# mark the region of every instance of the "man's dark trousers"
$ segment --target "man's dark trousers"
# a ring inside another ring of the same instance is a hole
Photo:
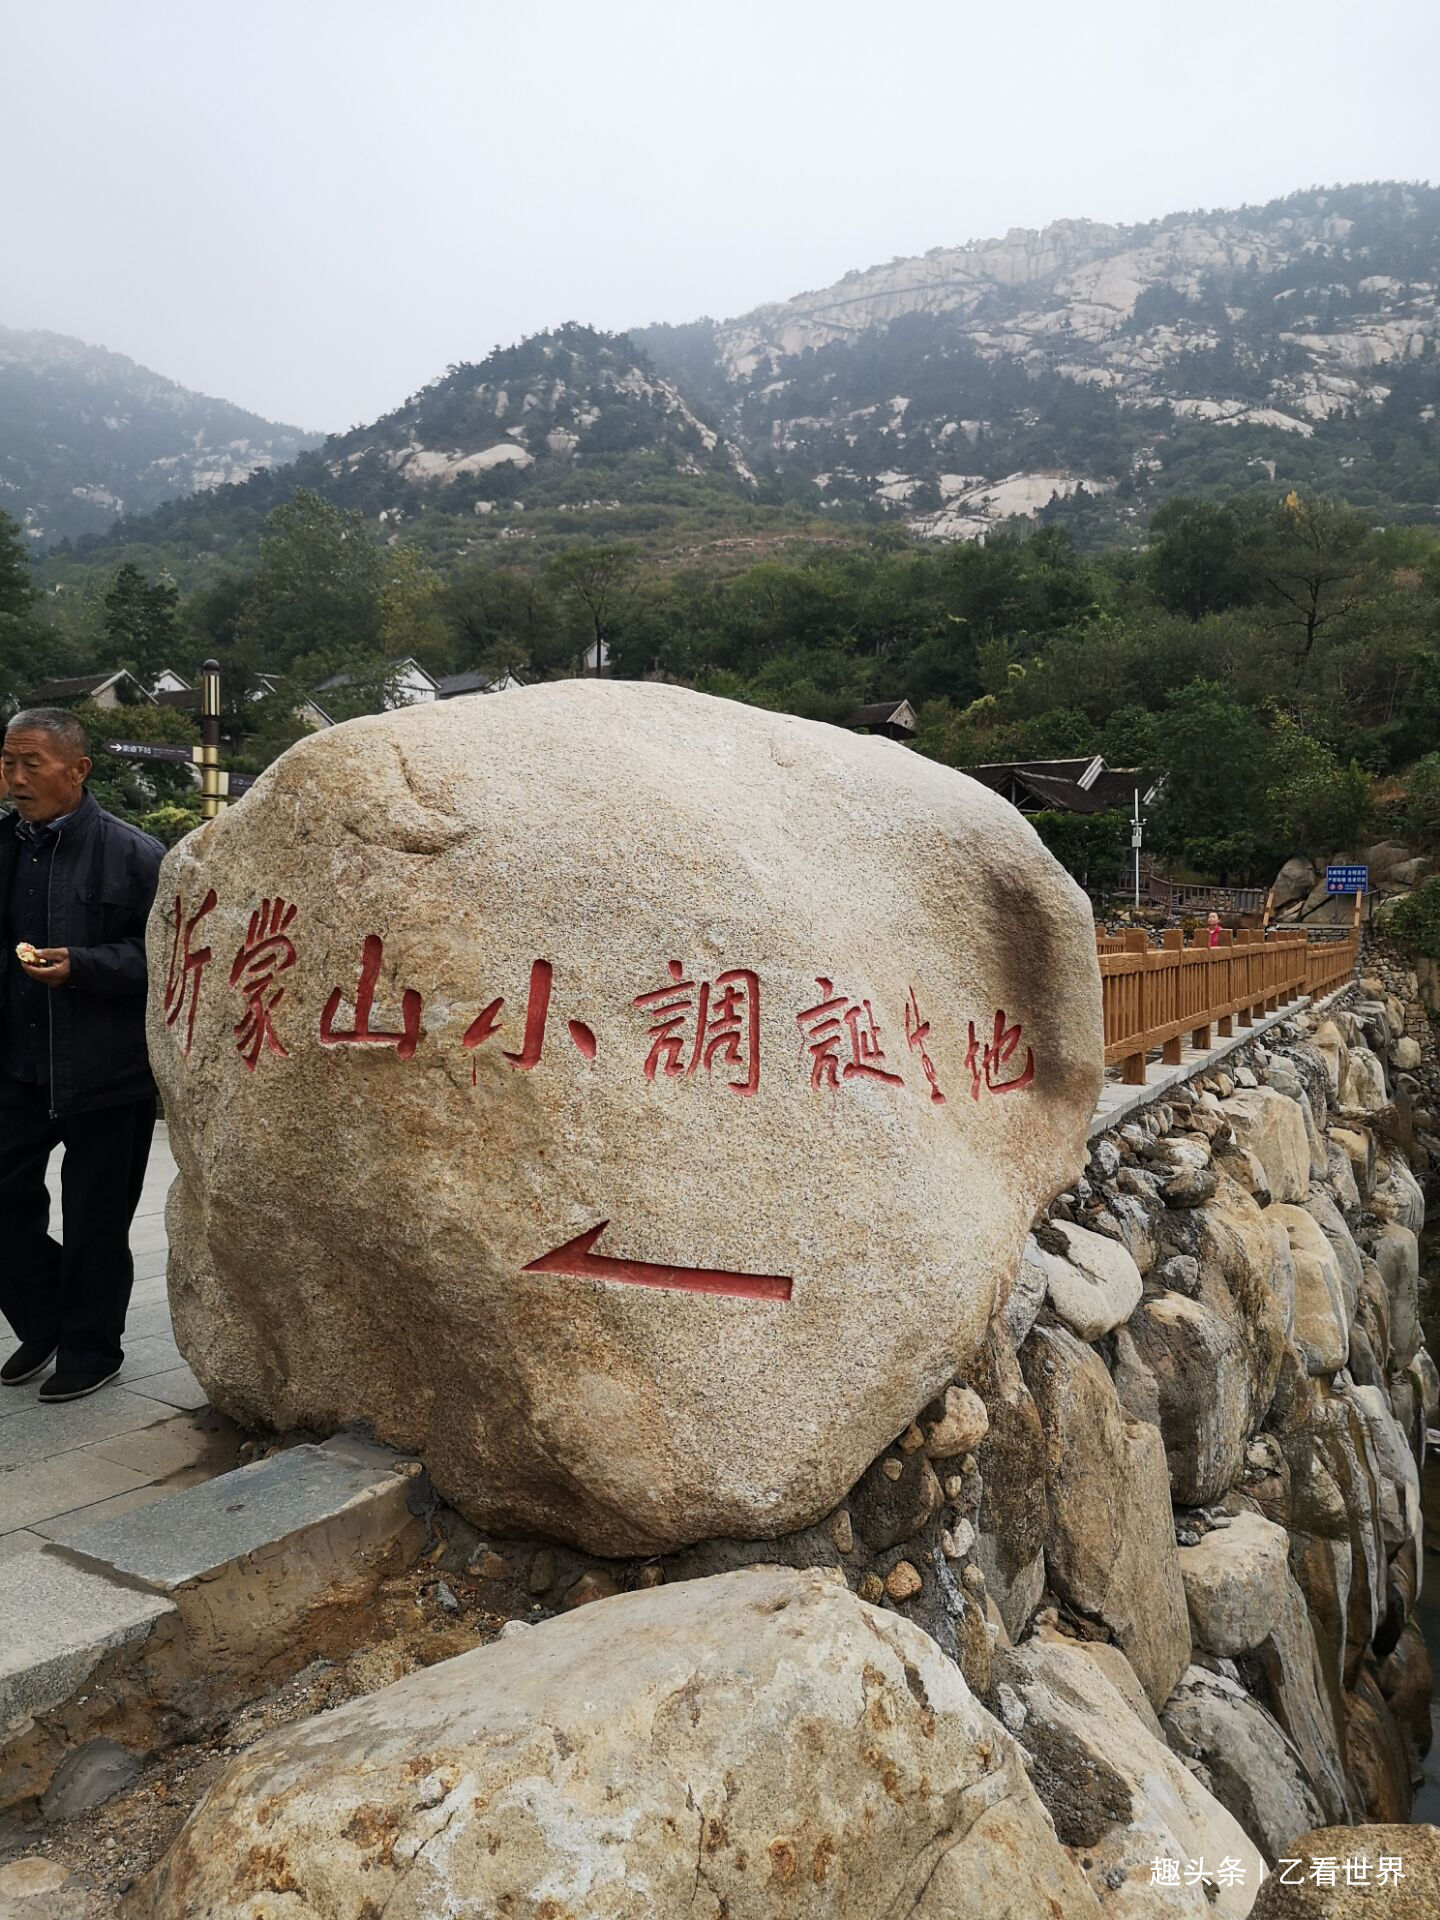
[[[156,1115],[154,1097],[51,1118],[48,1087],[0,1078],[0,1309],[21,1341],[58,1346],[57,1371],[95,1373],[118,1369],[124,1357],[121,1342],[133,1281],[129,1229],[141,1195]],[[49,1236],[50,1201],[45,1179],[49,1155],[57,1144],[65,1148],[60,1172],[65,1233],[63,1247]]]

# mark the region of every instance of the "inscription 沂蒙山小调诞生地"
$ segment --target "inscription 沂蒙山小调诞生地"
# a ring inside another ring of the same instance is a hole
[[[720,1074],[730,1091],[747,1098],[761,1090],[761,979],[753,968],[726,968],[707,980],[689,979],[680,960],[670,959],[665,984],[635,993],[630,1007],[646,1021],[642,1073],[648,1081]],[[903,1002],[904,1051],[892,1066],[871,997],[846,995],[824,972],[814,975],[819,999],[794,1013],[799,1057],[814,1089],[836,1089],[854,1079],[902,1088],[907,1083],[897,1064],[914,1057],[934,1105],[948,1100],[931,1050],[932,1021],[923,1016],[917,989],[908,985]],[[229,966],[229,985],[244,1004],[233,1029],[236,1053],[252,1073],[265,1053],[289,1059],[277,1017],[288,988],[284,977],[298,962],[296,907],[276,895],[251,910],[247,931]],[[320,1016],[318,1038],[323,1046],[388,1046],[400,1061],[414,1058],[421,1036],[423,995],[411,985],[402,990],[399,1028],[375,1024],[375,999],[384,957],[383,935],[363,935],[350,1025],[337,1024],[347,997],[343,986],[332,987]],[[215,958],[204,924],[219,903],[213,887],[191,913],[178,893],[167,919],[171,938],[163,1002],[165,1024],[176,1032],[182,1053],[190,1053],[206,971]],[[1024,1025],[995,1008],[986,1031],[967,1018],[963,1068],[971,1098],[1020,1091],[1035,1084],[1034,1049],[1021,1046]],[[520,1046],[502,1054],[517,1071],[531,1072],[544,1058],[555,975],[552,961],[536,957],[530,965]],[[503,1029],[504,995],[491,998],[465,1027],[459,1045],[472,1054]],[[597,1037],[589,1024],[572,1016],[565,1022],[569,1039],[587,1063],[597,1059]]]

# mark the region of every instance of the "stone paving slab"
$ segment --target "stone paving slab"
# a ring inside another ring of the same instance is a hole
[[[151,1398],[117,1385],[61,1408],[34,1405],[0,1422],[0,1469],[24,1466],[169,1417],[174,1408],[161,1398]],[[60,1414],[63,1426],[55,1418]]]
[[[57,1525],[50,1538],[127,1579],[168,1594],[287,1537],[320,1526],[379,1489],[398,1492],[393,1455],[385,1454],[377,1464],[354,1460],[321,1445],[306,1444],[285,1450],[178,1494],[160,1506],[149,1505],[98,1526]]]
[[[33,1528],[52,1518],[118,1494],[129,1492],[147,1484],[147,1476],[122,1464],[95,1457],[82,1448],[35,1460],[0,1477],[0,1543],[9,1531],[19,1528]]]
[[[122,1585],[52,1554],[36,1552],[0,1561],[0,1729],[47,1710],[69,1697],[108,1650],[149,1635],[158,1621],[174,1612],[173,1604],[158,1594]]]
[[[126,1330],[126,1360],[118,1381],[91,1398],[65,1406],[43,1407],[37,1399],[45,1374],[18,1388],[0,1389],[0,1564],[36,1550],[63,1522],[91,1524],[172,1495],[232,1464],[234,1449],[217,1443],[217,1435],[237,1437],[235,1429],[208,1410],[206,1396],[175,1346],[166,1295],[164,1207],[175,1169],[164,1124],[158,1127],[132,1234],[137,1275]],[[60,1156],[57,1152],[47,1175],[52,1198],[52,1230],[60,1234]],[[0,1359],[15,1349],[9,1329],[0,1321]]]
[[[61,1515],[34,1522],[31,1531],[43,1545],[55,1540],[59,1534],[78,1527],[94,1525],[133,1511],[139,1507],[168,1499],[172,1493],[190,1482],[184,1476],[163,1484],[144,1480],[143,1476],[137,1476],[141,1483],[124,1492],[90,1503]]]

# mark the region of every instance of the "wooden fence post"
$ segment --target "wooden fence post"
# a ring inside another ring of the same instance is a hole
[[[1236,963],[1240,982],[1240,993],[1236,996],[1238,1024],[1242,1028],[1253,1027],[1251,974],[1253,966],[1253,958],[1249,951],[1252,941],[1250,930],[1238,930],[1235,935],[1236,945],[1246,950]]]
[[[1142,957],[1142,967],[1134,977],[1136,984],[1136,1018],[1139,1036],[1139,1050],[1124,1058],[1122,1078],[1126,1085],[1145,1085],[1146,1037],[1150,1024],[1149,963],[1150,943],[1144,930],[1129,930],[1124,934],[1125,952]]]
[[[1207,1051],[1212,1043],[1212,1029],[1209,1023],[1193,1028],[1191,1035],[1191,1045],[1195,1050]],[[1214,962],[1208,959],[1204,972],[1206,990],[1205,995],[1206,1008],[1213,1006],[1215,1000],[1214,981],[1218,970]],[[1209,951],[1209,927],[1201,926],[1196,929],[1192,937],[1192,950]]]
[[[1231,1009],[1219,1017],[1216,1029],[1219,1038],[1233,1038],[1233,1010],[1235,998],[1235,974],[1236,966],[1233,950],[1234,935],[1231,930],[1221,928],[1219,932],[1218,950],[1225,955],[1224,977],[1226,988],[1225,997]]]
[[[1176,1017],[1181,1013],[1183,992],[1183,933],[1178,929],[1165,931],[1161,937],[1164,952],[1177,956],[1167,969],[1166,978],[1174,981],[1174,1005]],[[1162,1064],[1172,1066],[1181,1064],[1182,1044],[1180,1034],[1165,1039],[1162,1048]]]

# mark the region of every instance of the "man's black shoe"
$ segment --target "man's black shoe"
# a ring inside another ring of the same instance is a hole
[[[55,1357],[58,1347],[52,1342],[27,1341],[22,1343],[0,1367],[0,1385],[16,1386],[28,1381],[45,1369]]]
[[[53,1404],[75,1400],[92,1394],[116,1378],[121,1369],[117,1366],[105,1371],[94,1372],[58,1371],[42,1385],[38,1397],[42,1404]]]

